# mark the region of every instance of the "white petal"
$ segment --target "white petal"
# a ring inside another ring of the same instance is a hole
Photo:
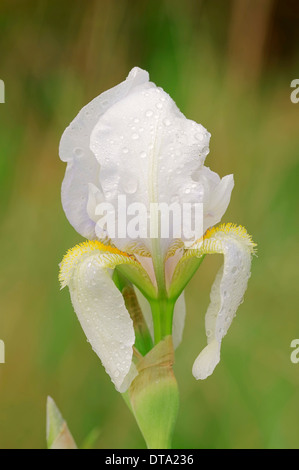
[[[95,238],[94,222],[87,211],[87,206],[89,195],[89,183],[92,183],[101,192],[99,177],[100,166],[94,155],[89,148],[91,132],[101,116],[106,112],[108,108],[132,92],[133,88],[143,83],[148,82],[148,73],[138,68],[133,68],[126,80],[113,88],[101,94],[82,109],[76,117],[63,133],[60,144],[59,152],[61,160],[68,162],[68,164],[62,187],[62,202],[67,218],[74,227],[81,235],[90,239]]]
[[[210,135],[203,126],[185,118],[168,94],[151,83],[145,83],[135,88],[132,93],[113,105],[100,117],[91,134],[90,147],[101,166],[99,179],[105,198],[117,209],[118,195],[126,195],[127,205],[137,201],[145,205],[148,217],[150,213],[150,203],[195,203],[199,201],[201,189],[201,185],[192,179],[193,173],[200,169],[208,152]],[[132,237],[128,233],[126,238],[121,239],[111,236],[113,242],[121,249],[127,251],[132,242]],[[170,227],[169,236],[161,240],[161,252],[165,254],[173,237],[172,228]],[[153,240],[146,237],[140,237],[149,251],[153,253]],[[181,223],[181,233],[183,228]]]
[[[215,368],[220,360],[220,345],[217,340],[213,340],[212,342],[207,345],[199,355],[195,361],[193,365],[192,372],[193,376],[198,380],[203,380],[212,374]]]
[[[121,294],[114,284],[107,269],[101,265],[99,254],[94,252],[83,256],[73,269],[68,284],[74,309],[87,338],[93,349],[101,360],[118,391],[124,391],[123,387],[125,380],[128,387],[127,376],[130,372],[130,380],[132,380],[131,372],[132,356],[133,352],[132,347],[135,341],[133,323],[126,308]]]
[[[173,344],[175,349],[178,347],[182,340],[186,314],[186,307],[184,295],[184,291],[178,298],[175,305],[173,317],[173,329],[172,327]]]
[[[208,253],[222,253],[224,256],[224,264],[220,269],[213,284],[210,297],[210,304],[207,311],[205,320],[208,345],[200,354],[194,363],[192,372],[196,379],[204,379],[210,375],[220,360],[220,347],[223,338],[226,334],[236,313],[238,307],[242,301],[250,275],[251,261],[251,255],[254,245],[251,239],[243,228],[239,227],[235,227],[229,224],[226,226],[222,226],[217,229],[212,230],[203,243],[196,256],[201,256]]]
[[[219,222],[228,205],[233,184],[232,174],[220,180],[219,176],[203,166],[205,158],[209,151],[209,143],[210,135],[203,126],[185,118],[169,95],[149,81],[148,72],[134,67],[125,81],[104,93],[85,106],[64,133],[60,145],[61,160],[69,162],[62,188],[62,203],[68,219],[80,234],[90,239],[106,235],[102,229],[96,230],[96,224],[101,216],[97,209],[100,202],[111,203],[115,211],[115,234],[108,234],[118,248],[131,253],[152,254],[155,264],[162,261],[174,239],[180,238],[184,241],[188,240],[185,221],[174,217],[179,237],[172,226],[172,219],[167,211],[176,203],[181,208],[184,203],[190,203],[194,214],[195,203],[204,202],[204,221],[195,237],[200,238],[207,228]],[[124,208],[118,209],[118,197],[121,195],[126,197],[126,208],[132,203],[142,203],[146,215],[143,222],[146,234],[142,233],[136,234],[128,233],[125,228],[131,217],[123,218]],[[153,229],[166,220],[170,223],[168,235],[163,235],[157,242],[149,232]],[[156,218],[151,215],[150,208],[151,203],[159,204],[162,211]],[[125,235],[119,235],[119,226],[122,233],[125,229]],[[146,216],[151,216],[150,224]]]
[[[201,200],[203,203],[203,232],[205,233],[207,229],[220,222],[222,217],[226,211],[230,201],[232,191],[234,184],[233,175],[228,175],[220,179],[218,174],[210,170],[210,168],[204,166],[192,176],[197,181],[201,188]]]

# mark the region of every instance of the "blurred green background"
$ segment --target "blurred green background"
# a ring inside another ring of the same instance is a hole
[[[223,344],[221,362],[211,377],[203,382],[196,382],[191,374],[192,362],[205,344],[204,316],[209,300],[209,291],[222,257],[207,257],[187,289],[187,318],[183,342],[177,351],[175,368],[180,388],[181,404],[174,440],[175,448],[297,448],[299,444],[299,366],[290,362],[291,340],[299,337],[298,286],[299,105],[290,102],[291,80],[299,77],[299,10],[297,1],[259,0],[202,1],[57,0],[23,1],[0,0],[0,77],[6,84],[6,104],[0,104],[0,182],[1,232],[0,337],[6,345],[6,364],[0,364],[0,448],[45,448],[45,406],[48,393],[53,397],[62,411],[79,446],[94,428],[98,429],[96,448],[142,448],[144,443],[134,420],[87,342],[71,306],[68,290],[59,291],[58,265],[66,250],[82,240],[68,222],[61,207],[60,190],[66,166],[57,158],[60,135],[84,104],[124,79],[135,64],[148,70],[152,80],[168,92],[186,116],[204,125],[212,134],[208,166],[221,175],[235,173],[235,185],[230,206],[222,221],[245,225],[258,244],[258,257],[253,260],[252,275],[245,298]]]

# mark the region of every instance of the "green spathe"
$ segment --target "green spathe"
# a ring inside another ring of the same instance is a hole
[[[133,412],[139,427],[147,444],[147,447],[151,449],[167,449],[171,447],[171,440],[178,412],[179,398],[178,388],[172,367],[174,360],[174,352],[171,336],[167,336],[164,340],[160,341],[137,365],[138,375],[132,383],[129,389],[129,396]]]

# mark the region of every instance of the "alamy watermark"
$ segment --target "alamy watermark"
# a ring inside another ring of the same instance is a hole
[[[3,363],[1,364],[5,363],[5,345],[3,340],[0,340],[0,364]]]
[[[291,92],[290,98],[292,103],[297,104],[299,101],[299,79],[293,79],[290,86],[295,89]]]
[[[125,239],[129,238],[133,240],[150,238],[173,239],[179,239],[184,240],[185,244],[189,246],[203,235],[203,203],[182,203],[174,202],[169,204],[165,202],[153,202],[146,205],[140,202],[136,202],[127,204],[126,195],[118,195],[116,205],[107,202],[103,202],[96,205],[94,212],[97,218],[95,230],[99,238],[106,236],[110,238]]]
[[[5,103],[5,86],[4,81],[0,79],[0,103]]]
[[[299,339],[293,339],[290,346],[293,350],[290,357],[292,363],[294,364],[298,364],[299,362]]]

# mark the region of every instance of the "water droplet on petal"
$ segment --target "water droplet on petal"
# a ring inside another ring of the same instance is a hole
[[[140,153],[140,158],[144,159],[144,157],[145,159],[147,155],[146,152],[144,152],[144,151]]]
[[[153,111],[151,110],[147,110],[145,114],[147,117],[151,117],[153,115]]]
[[[135,133],[133,134],[132,135],[132,139],[135,140],[139,139],[139,134]]]
[[[203,141],[204,137],[205,136],[201,133],[197,133],[196,135],[195,133],[195,138],[200,141]]]
[[[164,119],[163,121],[164,125],[168,127],[169,126],[171,125],[171,121],[168,119]]]
[[[123,153],[127,154],[129,150],[127,150],[129,149],[125,147],[123,150]]]
[[[83,155],[84,153],[82,148],[75,148],[74,150],[74,154],[78,157],[84,156]]]
[[[163,106],[162,103],[158,102],[156,105],[157,110],[158,109],[162,109]]]
[[[123,186],[124,191],[128,194],[134,194],[136,191],[138,186],[138,182],[136,178],[134,177],[129,177],[128,179],[124,180],[122,184]]]
[[[201,151],[202,155],[207,156],[209,152],[209,147],[205,146],[207,147],[203,147],[203,149]]]

